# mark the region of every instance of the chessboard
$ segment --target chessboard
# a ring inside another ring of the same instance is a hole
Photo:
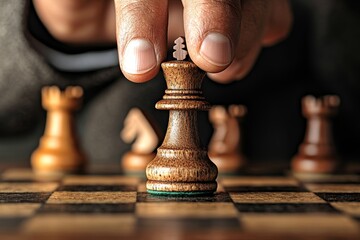
[[[66,237],[77,238],[101,238],[106,237],[134,239],[307,239],[360,239],[360,175],[352,174],[324,175],[315,178],[303,177],[296,177],[285,171],[267,173],[259,172],[245,172],[235,176],[221,176],[217,178],[218,188],[215,195],[191,197],[152,195],[146,192],[145,179],[137,176],[125,176],[118,173],[103,172],[59,177],[40,177],[34,174],[30,168],[10,168],[2,171],[0,177],[0,238],[62,239]]]

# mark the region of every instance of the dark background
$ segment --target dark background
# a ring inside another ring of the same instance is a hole
[[[360,156],[360,115],[359,111],[360,101],[360,49],[359,45],[360,33],[360,1],[322,0],[315,1],[291,1],[294,15],[293,29],[287,39],[274,47],[264,49],[250,74],[244,79],[228,85],[223,85],[204,79],[204,95],[213,104],[229,105],[235,103],[247,105],[248,113],[243,122],[243,150],[251,162],[266,162],[270,164],[275,161],[289,162],[303,138],[305,129],[305,121],[301,114],[300,101],[303,96],[309,94],[320,96],[327,94],[338,94],[342,100],[338,115],[334,120],[334,141],[340,156],[347,160],[358,161]],[[85,106],[77,116],[81,143],[93,163],[119,163],[122,154],[131,147],[122,142],[119,135],[123,125],[123,119],[131,107],[139,107],[149,115],[160,128],[162,133],[166,133],[167,113],[154,110],[154,104],[163,96],[165,85],[161,73],[154,80],[144,84],[135,84],[124,79],[117,67],[92,73],[67,73],[56,70],[49,66],[52,74],[46,75],[38,71],[27,76],[25,81],[33,81],[37,92],[47,82],[36,83],[35,79],[50,78],[54,76],[52,84],[63,86],[77,83],[85,88]],[[7,102],[0,103],[0,162],[28,162],[30,154],[37,145],[43,130],[45,119],[45,113],[40,106],[40,94],[34,98],[30,112],[25,108],[20,110],[25,114],[16,115],[20,108],[15,107],[14,113],[8,110]],[[75,49],[58,42],[50,37],[44,28],[36,20],[36,16],[29,14],[24,20],[27,30],[15,34],[30,34],[51,46],[67,52],[82,52],[90,50],[86,48]],[[201,113],[200,128],[203,142],[207,143],[213,131],[205,113]],[[3,73],[21,71],[17,65],[8,66],[0,63],[0,81],[12,77]],[[86,81],[81,79],[91,74],[93,79],[98,75],[101,81],[92,80]],[[2,21],[0,27],[7,28],[8,21]],[[13,89],[7,88],[6,93],[11,94]],[[5,91],[0,82],[0,93]],[[31,93],[25,87],[23,93]],[[11,18],[20,17],[12,13]],[[14,47],[13,52],[20,51]],[[19,78],[14,75],[14,81]]]

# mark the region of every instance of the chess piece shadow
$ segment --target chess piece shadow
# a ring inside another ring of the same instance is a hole
[[[83,92],[82,88],[77,86],[70,86],[65,89],[65,91],[61,91],[57,86],[52,86],[42,88],[42,105],[47,111],[47,116],[45,130],[43,135],[40,140],[39,147],[32,153],[31,160],[32,167],[35,173],[48,175],[71,173],[82,171],[84,169],[86,162],[86,158],[79,146],[75,130],[73,113],[80,108],[82,100]]]

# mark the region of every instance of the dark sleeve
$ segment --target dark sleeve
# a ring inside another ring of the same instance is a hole
[[[27,14],[26,10],[27,6],[26,1],[3,1],[0,10],[0,20],[1,24],[0,45],[0,93],[1,97],[0,104],[0,134],[3,135],[18,133],[32,129],[41,115],[39,92],[42,85],[46,84],[45,77],[40,77],[49,75],[43,67],[46,66],[39,56],[30,48],[26,36],[26,32],[25,21]]]

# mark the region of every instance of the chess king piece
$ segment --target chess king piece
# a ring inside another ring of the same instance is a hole
[[[155,150],[158,145],[159,141],[159,135],[156,129],[146,116],[141,110],[137,108],[132,108],[129,112],[124,121],[124,127],[121,133],[121,138],[124,142],[129,143],[133,143],[130,151],[124,154],[121,161],[121,166],[125,173],[132,174],[145,174],[145,170],[147,165],[155,156]]]
[[[242,105],[230,105],[227,110],[224,106],[214,106],[209,112],[209,118],[212,123],[214,127],[214,133],[210,141],[209,146],[209,157],[216,165],[218,167],[219,173],[230,174],[238,172],[246,163],[246,159],[241,152],[241,130],[240,123],[242,119],[246,113],[246,107]]]
[[[339,97],[331,95],[318,99],[312,96],[307,96],[302,99],[302,108],[303,114],[307,119],[307,127],[304,140],[300,146],[297,155],[292,160],[292,168],[295,173],[330,173],[336,171],[339,165],[339,161],[337,157],[333,141],[330,118],[336,114],[340,101]]]
[[[40,140],[39,146],[33,153],[31,157],[31,162],[33,169],[36,173],[47,174],[58,174],[78,172],[78,171],[82,170],[86,162],[84,154],[80,149],[78,143],[75,133],[74,120],[73,111],[80,109],[83,93],[82,88],[77,86],[70,86],[65,89],[65,91],[61,91],[57,86],[52,86],[42,88],[42,105],[47,111],[47,117],[45,131]]]
[[[162,110],[170,110],[168,126],[165,138],[162,144],[157,150],[156,156],[148,165],[146,169],[147,181],[146,186],[149,193],[158,194],[193,195],[210,194],[216,191],[217,187],[217,167],[209,158],[206,149],[201,146],[198,130],[197,121],[197,111],[204,111],[210,109],[210,105],[203,99],[201,88],[202,80],[205,73],[197,67],[194,63],[187,61],[183,61],[186,56],[183,43],[185,39],[179,38],[176,41],[174,56],[177,60],[162,63],[162,67],[167,85],[167,89],[163,98],[156,104],[156,108]]]

